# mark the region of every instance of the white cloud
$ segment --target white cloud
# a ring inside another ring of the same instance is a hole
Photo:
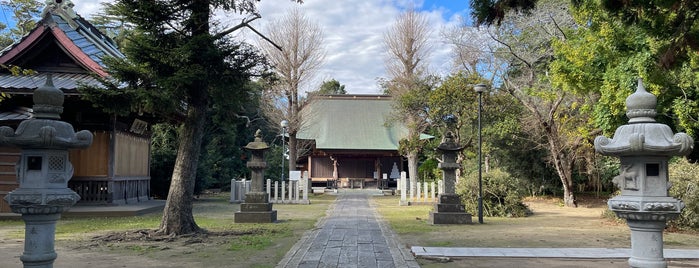
[[[92,15],[97,13],[100,11],[101,7],[101,3],[106,2],[110,2],[106,0],[72,0],[74,7],[73,9],[84,18],[89,19]]]
[[[439,33],[443,27],[457,23],[457,17],[450,13],[448,18],[444,18],[448,12],[455,12],[432,4],[422,9],[423,1],[399,0],[337,0],[333,1],[315,0],[305,0],[303,4],[282,0],[264,0],[259,2],[258,8],[262,18],[255,21],[252,25],[258,30],[265,29],[264,25],[283,15],[289,8],[296,7],[305,12],[307,16],[318,23],[324,30],[327,55],[325,64],[321,68],[315,82],[310,84],[308,89],[313,90],[324,80],[335,79],[345,85],[348,92],[354,94],[380,94],[381,90],[377,83],[377,78],[386,76],[383,61],[385,53],[382,42],[384,33],[401,11],[414,5],[416,9],[425,12],[433,26],[433,43],[434,49],[431,55],[431,69],[433,73],[446,74],[451,66],[450,47],[442,42]],[[87,18],[99,10],[101,3],[107,0],[73,0],[76,12]],[[243,16],[230,12],[225,14],[218,13],[222,24],[230,26],[239,23]],[[254,34],[249,31],[238,34],[239,38],[253,39]],[[463,1],[465,7],[468,1]]]
[[[327,1],[317,0],[307,0],[300,5],[287,1],[268,1],[260,1],[259,10],[262,18],[252,24],[258,29],[264,29],[263,25],[283,14],[291,7],[297,6],[306,13],[308,17],[316,21],[324,29],[327,55],[325,64],[316,78],[316,82],[311,84],[309,90],[313,90],[324,80],[335,79],[346,85],[346,89],[349,93],[360,94],[377,94],[382,92],[377,83],[377,78],[386,76],[383,60],[385,55],[385,50],[383,46],[383,34],[395,20],[402,10],[411,6],[410,1],[362,0],[364,1],[346,0]],[[428,11],[424,11],[433,26],[433,50],[431,56],[431,72],[439,74],[446,74],[451,66],[450,53],[450,47],[444,44],[439,36],[440,29],[448,25],[454,25],[457,20],[457,16],[450,16],[449,21],[444,19],[445,8],[433,7]],[[415,3],[417,9],[420,9],[421,1]]]

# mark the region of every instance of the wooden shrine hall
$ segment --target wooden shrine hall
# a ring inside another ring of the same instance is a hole
[[[367,187],[380,188],[395,187],[401,171],[407,171],[407,163],[398,151],[399,140],[408,134],[407,128],[400,122],[392,122],[390,119],[393,101],[392,97],[387,95],[313,95],[302,108],[302,122],[296,137],[300,140],[311,140],[312,148],[305,157],[299,157],[297,165],[309,172],[312,182],[317,186],[328,184],[332,187]],[[427,134],[421,138],[431,138]],[[383,174],[388,178],[383,181]]]

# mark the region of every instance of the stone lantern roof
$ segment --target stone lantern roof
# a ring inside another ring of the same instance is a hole
[[[255,136],[254,141],[248,143],[244,148],[253,151],[265,150],[269,148],[268,144],[262,140],[262,136],[261,131],[262,130],[258,129],[255,134]]]
[[[656,109],[657,97],[646,91],[641,80],[639,78],[636,92],[629,96],[626,100],[627,111],[626,114],[629,119],[629,124],[620,126],[616,131],[612,139],[602,136],[598,136],[594,142],[596,151],[604,155],[617,156],[631,156],[640,155],[663,156],[680,156],[689,154],[692,150],[694,142],[692,138],[684,133],[673,134],[669,126],[656,122],[655,117],[657,113]]]
[[[0,127],[0,145],[16,146],[25,149],[33,148],[36,149],[57,149],[86,148],[90,146],[92,142],[93,136],[89,131],[84,130],[76,133],[73,127],[68,123],[60,120],[60,114],[63,110],[62,106],[64,99],[63,92],[53,86],[51,75],[47,75],[46,84],[35,91],[33,98],[35,103],[33,107],[35,114],[35,118],[22,121],[15,132],[11,127]]]
[[[454,139],[453,132],[449,131],[445,134],[445,138],[443,142],[438,145],[437,150],[443,152],[452,152],[461,151],[464,147],[455,142]]]

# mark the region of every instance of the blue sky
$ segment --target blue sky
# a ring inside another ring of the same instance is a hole
[[[445,19],[449,19],[451,17],[455,15],[460,15],[466,18],[470,18],[470,0],[425,0],[422,6],[421,10],[435,10],[442,9]]]
[[[291,8],[298,7],[323,28],[326,46],[326,61],[314,79],[306,85],[305,90],[315,90],[323,81],[334,79],[345,85],[349,93],[360,94],[377,94],[381,92],[376,79],[386,77],[383,60],[386,53],[382,45],[383,34],[405,7],[413,6],[427,17],[433,29],[432,37],[433,49],[429,59],[431,72],[437,74],[447,74],[451,68],[451,47],[441,39],[440,32],[464,22],[458,16],[465,18],[466,22],[470,21],[469,0],[306,0],[300,5],[287,0],[263,0],[257,5],[262,18],[252,24],[259,30],[265,29],[266,24],[282,15]],[[108,0],[72,0],[75,6],[74,11],[87,18],[98,11],[101,3]],[[236,25],[242,18],[239,14],[219,14],[220,21],[225,25]],[[250,32],[239,32],[236,37],[255,44],[257,38]],[[11,16],[11,12],[6,12],[7,16]]]

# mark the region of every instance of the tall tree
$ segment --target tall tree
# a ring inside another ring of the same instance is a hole
[[[289,152],[289,170],[295,170],[300,145],[296,136],[301,127],[301,116],[300,112],[302,101],[302,92],[300,92],[309,80],[314,77],[315,73],[324,61],[325,56],[323,32],[319,25],[311,20],[300,9],[291,9],[282,17],[274,21],[267,26],[268,39],[273,41],[261,40],[259,44],[269,62],[273,67],[278,80],[272,84],[273,88],[268,95],[268,105],[275,107],[281,107],[281,114],[278,109],[272,109],[278,113],[269,117],[278,124],[282,120],[287,120],[288,124],[287,128]],[[283,98],[284,102],[278,102],[279,98]]]
[[[0,32],[5,32],[0,37],[0,47],[3,48],[22,38],[22,37],[30,32],[36,26],[36,22],[40,19],[40,8],[44,6],[41,2],[34,0],[5,0],[0,1],[0,5],[12,11],[12,17],[14,20],[14,24],[12,28],[7,28],[11,26],[0,22]]]
[[[385,86],[388,93],[395,98],[394,108],[397,119],[405,123],[408,129],[408,136],[401,140],[399,149],[407,157],[411,192],[415,190],[418,179],[418,156],[421,146],[420,135],[428,125],[427,120],[427,107],[428,97],[433,84],[427,73],[427,59],[431,51],[431,45],[429,41],[431,33],[431,29],[426,16],[413,10],[409,10],[399,16],[384,35],[383,41],[387,51],[385,62],[386,70],[390,77]]]
[[[110,112],[123,114],[132,111],[150,112],[180,124],[179,142],[170,189],[158,233],[176,235],[197,232],[201,230],[194,220],[192,212],[192,202],[199,159],[208,114],[213,104],[228,105],[246,99],[245,85],[262,60],[252,47],[232,41],[228,35],[260,16],[247,19],[240,24],[217,32],[212,32],[212,17],[216,9],[255,14],[255,0],[224,1],[220,0],[192,0],[152,1],[120,0],[115,3],[118,14],[136,27],[124,48],[127,59],[106,59],[109,73],[118,81],[103,80],[104,88],[83,89],[87,98]]]
[[[124,16],[120,15],[118,10],[115,6],[114,3],[102,2],[100,11],[90,18],[90,22],[97,28],[115,41],[118,47],[123,47],[129,32],[133,30],[133,25],[129,24]]]
[[[637,26],[656,38],[668,41],[658,49],[662,56],[658,58],[658,62],[666,68],[671,67],[677,63],[688,60],[687,51],[698,51],[699,45],[699,2],[694,0],[652,1],[604,0],[571,0],[567,3],[572,3],[575,7],[593,6],[604,11],[610,17],[627,25]],[[500,24],[510,10],[528,12],[537,6],[540,0],[471,0],[472,14],[478,24]]]
[[[595,134],[595,128],[591,126],[588,114],[584,113],[585,109],[595,98],[588,96],[578,96],[555,87],[552,82],[548,69],[554,55],[552,44],[555,40],[563,41],[566,37],[564,29],[572,28],[575,24],[564,4],[561,8],[561,0],[542,0],[537,7],[526,13],[508,14],[492,34],[492,38],[501,44],[504,52],[496,54],[508,61],[508,71],[502,80],[504,83],[502,89],[508,92],[520,102],[529,113],[523,119],[524,124],[533,137],[540,137],[538,143],[548,150],[549,161],[556,170],[563,186],[565,206],[576,206],[574,191],[574,172],[582,151],[589,147],[589,141]]]
[[[12,10],[15,21],[15,26],[10,31],[13,39],[18,40],[35,28],[37,22],[40,17],[41,8],[44,6],[40,1],[32,0],[5,0],[1,2],[1,4],[8,7]]]

